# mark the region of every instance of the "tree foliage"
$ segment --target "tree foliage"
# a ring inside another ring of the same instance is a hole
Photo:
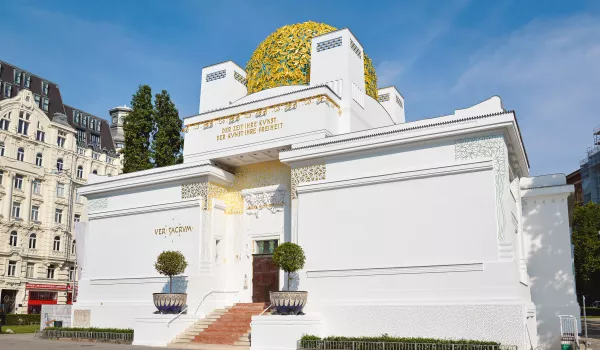
[[[187,262],[184,256],[181,252],[177,251],[163,251],[158,257],[156,262],[154,266],[157,271],[161,274],[169,277],[169,293],[173,292],[172,291],[172,277],[183,273],[187,266]]]
[[[122,151],[124,155],[123,173],[128,173],[152,168],[150,144],[150,138],[154,130],[154,109],[152,103],[152,97],[151,88],[147,85],[140,85],[137,92],[133,96],[131,103],[132,112],[125,118],[124,124],[125,146]]]
[[[574,246],[574,251],[575,269],[578,294],[597,294],[593,285],[593,281],[598,275],[600,271],[600,205],[589,202],[585,205],[576,205],[574,209],[573,218],[573,227],[572,242]]]
[[[182,163],[183,159],[181,151],[183,143],[183,138],[181,135],[182,121],[179,117],[178,111],[166,90],[162,90],[160,94],[155,95],[155,125],[156,132],[154,135],[152,143],[152,153],[154,158],[155,166],[159,167],[172,165]]]
[[[290,242],[286,242],[277,247],[275,250],[272,258],[275,265],[288,274],[288,289],[292,278],[290,273],[295,272],[303,268],[305,263],[305,255],[303,249],[299,245]]]

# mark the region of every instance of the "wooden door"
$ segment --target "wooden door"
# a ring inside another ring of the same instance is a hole
[[[272,255],[253,255],[253,279],[252,283],[253,287],[253,302],[270,302],[269,291],[279,291],[279,270],[272,260]]]

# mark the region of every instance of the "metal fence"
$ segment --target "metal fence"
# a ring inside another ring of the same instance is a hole
[[[416,343],[394,342],[381,342],[359,341],[335,341],[313,340],[301,340],[298,345],[298,349],[305,349],[310,350],[319,349],[348,350],[517,350],[517,346],[505,345],[486,345],[464,344],[432,343]]]
[[[108,342],[131,343],[133,340],[133,333],[124,333],[102,332],[71,331],[53,330],[44,330],[41,335],[42,337],[47,338],[60,338],[83,339],[95,340],[97,341]]]

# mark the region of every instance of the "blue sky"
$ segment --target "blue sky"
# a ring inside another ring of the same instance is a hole
[[[502,96],[505,108],[516,110],[531,165],[531,174],[568,173],[576,169],[587,148],[592,145],[592,129],[600,124],[600,43],[600,2],[595,1],[352,1],[182,1],[117,0],[87,1],[50,0],[42,1],[20,0],[5,4],[0,14],[2,24],[0,58],[59,84],[65,102],[106,118],[111,107],[128,103],[139,84],[149,84],[155,91],[168,90],[183,117],[197,113],[202,66],[231,59],[243,67],[259,42],[280,26],[310,20],[324,22],[339,28],[350,27],[376,65],[380,86],[395,84],[406,99],[407,121],[448,114],[496,95]]]

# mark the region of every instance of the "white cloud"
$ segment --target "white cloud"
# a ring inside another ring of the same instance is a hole
[[[462,101],[466,95],[497,94],[503,98],[505,108],[516,110],[531,164],[531,173],[535,175],[559,172],[569,173],[579,167],[578,160],[585,157],[585,150],[592,145],[592,129],[600,123],[600,112],[598,106],[600,99],[600,22],[598,18],[578,16],[558,21],[533,21],[521,29],[513,32],[503,40],[472,55],[469,67],[460,75],[450,92]]]
[[[377,76],[378,80],[378,87],[385,87],[393,84],[401,73],[403,72],[403,66],[401,62],[395,61],[384,61],[376,67]]]

